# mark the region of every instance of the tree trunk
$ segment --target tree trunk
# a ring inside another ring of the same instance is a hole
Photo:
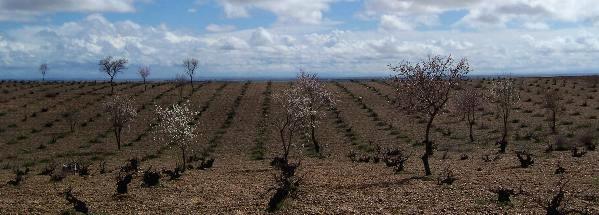
[[[187,168],[186,165],[186,153],[184,148],[181,148],[182,152],[183,167],[184,169]]]
[[[554,133],[555,135],[556,131],[556,112],[554,111],[552,111],[552,125],[551,130],[552,128],[552,133]]]
[[[432,143],[430,140],[429,135],[430,137],[430,129],[431,129],[434,118],[434,116],[432,117],[430,117],[429,121],[428,121],[425,134],[425,138],[424,142],[426,145],[426,153],[427,155],[431,155],[433,154]],[[429,146],[430,143],[430,148]]]
[[[111,91],[111,95],[114,95],[114,87],[113,78],[110,79]]]
[[[285,140],[285,127],[283,127],[279,129],[279,134],[281,141],[283,151],[283,155],[282,160],[283,158],[286,162],[288,157],[289,151],[289,147]],[[290,139],[289,141],[291,141]]]
[[[421,158],[422,159],[425,170],[425,175],[427,175],[427,176],[432,174],[430,169],[429,162],[428,160],[429,156],[426,152]]]
[[[314,147],[316,153],[320,153],[320,146],[316,138],[315,129],[316,131],[315,127],[312,126],[311,131],[311,139],[313,143]]]
[[[467,116],[467,121],[469,128],[469,136],[470,142],[474,142],[473,131],[473,127],[475,119],[474,114],[475,113],[468,113]]]
[[[179,100],[182,100],[183,96],[182,98],[183,88],[184,85],[183,85],[179,87]]]
[[[501,141],[496,144],[499,144],[499,149],[500,147],[499,153],[505,153],[507,146],[508,143],[506,139],[507,139],[508,127],[508,118],[509,120],[508,114],[510,114],[506,111],[505,113],[504,111],[503,122],[503,132]]]
[[[191,89],[190,98],[191,98],[194,91],[193,81],[193,77],[190,77],[190,83]]]
[[[118,127],[115,127],[114,130],[116,140],[118,149],[119,151],[121,148],[121,133],[122,129]]]
[[[505,142],[507,136],[508,130],[508,119],[509,119],[506,111],[504,118],[503,116],[503,130],[502,137],[501,141],[504,142]]]
[[[473,128],[474,122],[469,122],[469,137],[471,142],[474,142],[473,132]]]
[[[144,77],[143,81],[144,87],[144,93],[147,89],[146,80]]]
[[[424,139],[425,147],[425,152],[423,156],[422,157],[423,164],[425,169],[425,173],[427,176],[432,174],[430,168],[429,163],[429,159],[428,161],[429,156],[433,154],[433,147],[432,143],[429,138],[430,130],[431,127],[434,119],[434,116],[431,116],[427,124],[425,135],[425,141]]]

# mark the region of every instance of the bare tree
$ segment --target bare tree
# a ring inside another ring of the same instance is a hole
[[[48,70],[49,70],[48,64],[44,63],[40,65],[39,70],[42,75],[42,81],[45,81],[45,75],[46,75]]]
[[[496,145],[499,145],[499,153],[505,153],[506,148],[508,144],[507,139],[508,132],[509,128],[509,124],[508,124],[512,109],[520,100],[519,91],[514,80],[510,77],[500,79],[494,82],[490,90],[490,99],[496,106],[498,116],[502,119],[503,125],[503,131],[501,140],[496,143]]]
[[[550,115],[550,125],[552,132],[552,133],[556,133],[556,128],[557,114],[561,112],[562,106],[560,99],[561,101],[561,94],[557,91],[549,91],[551,92],[546,92],[544,98],[544,108],[548,110]]]
[[[120,73],[124,70],[126,69],[126,65],[128,62],[128,60],[124,58],[119,59],[115,59],[114,60],[112,56],[108,56],[99,61],[100,71],[104,73],[105,73],[109,76],[110,80],[111,88],[111,94],[114,94],[114,79],[118,73]]]
[[[473,133],[473,126],[476,121],[476,117],[478,110],[483,104],[483,95],[478,89],[470,87],[458,92],[454,105],[455,110],[460,113],[463,114],[469,128],[469,137],[471,142],[475,141],[474,140]]]
[[[190,101],[180,104],[174,104],[166,109],[159,106],[156,107],[156,112],[159,119],[157,129],[155,133],[154,139],[162,142],[168,145],[176,145],[181,151],[182,161],[183,167],[186,167],[186,151],[194,142],[196,135],[194,132],[197,127],[195,123],[193,123],[194,117],[198,113],[190,109]]]
[[[393,66],[389,65],[389,69],[398,74],[392,78],[397,85],[397,90],[400,110],[410,113],[419,113],[424,115],[428,118],[426,126],[424,141],[426,152],[423,154],[422,159],[426,175],[431,175],[428,159],[433,153],[433,143],[429,138],[430,130],[435,118],[442,110],[449,99],[450,93],[460,82],[470,70],[469,64],[466,58],[456,61],[450,56],[432,56],[417,63],[403,62],[398,66]]]
[[[179,99],[182,100],[183,98],[183,90],[186,83],[186,79],[185,75],[181,74],[177,74],[174,81],[175,82],[175,86],[178,88],[179,92]]]
[[[308,122],[307,126],[310,139],[314,147],[315,153],[320,153],[320,149],[321,147],[316,137],[316,130],[318,127],[322,118],[326,116],[325,108],[333,108],[336,104],[333,93],[327,90],[318,78],[316,74],[309,74],[302,70],[301,70],[293,86],[300,94],[298,95],[305,99],[307,103],[306,107],[308,112],[307,121]]]
[[[194,90],[193,85],[193,79],[196,69],[197,71],[199,61],[197,59],[193,58],[188,58],[183,61],[183,64],[185,71],[184,71],[190,79],[191,88],[191,92],[192,94]]]
[[[137,114],[133,99],[126,96],[114,95],[116,96],[111,97],[104,103],[105,111],[109,114],[109,118],[111,122],[111,126],[113,127],[116,140],[118,148],[120,151],[122,133],[123,129],[127,126],[133,121]]]
[[[149,75],[150,75],[151,71],[149,66],[143,66],[139,68],[138,73],[143,80],[144,87],[144,91],[148,90],[147,89],[146,80]]]

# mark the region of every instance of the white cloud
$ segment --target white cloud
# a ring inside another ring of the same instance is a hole
[[[465,11],[467,15],[460,20],[456,26],[462,26],[474,28],[487,28],[506,27],[508,23],[513,22],[520,23],[523,28],[536,29],[545,29],[549,26],[545,23],[552,21],[569,22],[582,22],[587,21],[596,22],[599,18],[599,1],[593,0],[513,0],[495,1],[473,0],[447,0],[443,1],[431,0],[365,0],[364,7],[359,14],[360,17],[368,19],[379,19],[381,28],[390,24],[390,17],[394,17],[395,20],[400,20],[408,26],[433,26],[438,24],[438,19],[441,14],[452,11]]]
[[[274,42],[271,34],[266,29],[262,28],[258,28],[257,30],[253,32],[251,37],[250,39],[250,43],[254,46],[267,46],[273,44],[273,42]]]
[[[25,26],[0,33],[0,68],[12,67],[29,68],[43,62],[53,64],[83,64],[95,67],[97,60],[107,55],[124,56],[130,59],[131,64],[148,64],[168,67],[180,64],[181,59],[192,56],[200,59],[205,70],[233,72],[237,74],[246,74],[257,71],[293,73],[299,65],[316,72],[328,71],[351,72],[355,74],[369,74],[386,71],[386,65],[406,59],[412,60],[432,54],[451,54],[457,57],[469,57],[475,71],[497,72],[572,70],[593,68],[599,55],[599,29],[590,27],[585,28],[535,31],[524,29],[502,29],[466,32],[449,30],[425,31],[404,31],[396,33],[383,32],[375,30],[364,31],[311,29],[292,26],[235,30],[225,32],[201,34],[170,29],[167,25],[148,26],[129,21],[112,22],[97,14],[93,14],[84,19],[55,26]],[[172,74],[162,74],[168,77]]]
[[[48,13],[63,12],[131,12],[135,11],[134,0],[50,0],[0,0],[0,21],[7,20],[14,20],[19,21],[30,20],[38,16],[43,15]]]
[[[383,15],[381,18],[380,23],[379,25],[381,29],[389,31],[400,30],[412,30],[413,27],[410,24],[403,21],[401,17],[399,17],[392,15]]]
[[[219,39],[215,44],[214,42],[213,47],[217,48],[217,49],[233,51],[234,50],[245,50],[249,48],[249,46],[246,41],[243,40],[239,38],[232,36],[228,36],[230,37],[226,37]]]
[[[232,31],[236,29],[236,27],[232,25],[224,25],[210,24],[204,29],[209,32],[225,32]]]
[[[255,9],[265,10],[273,13],[278,17],[278,21],[284,23],[297,22],[307,24],[318,24],[322,22],[324,12],[329,10],[330,4],[337,0],[219,0],[219,2],[223,7],[226,17],[231,18],[244,18],[250,16],[250,10]]]

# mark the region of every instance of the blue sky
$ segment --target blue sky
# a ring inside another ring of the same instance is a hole
[[[559,74],[592,73],[598,71],[599,47],[599,0],[508,0],[504,1],[460,0],[434,1],[430,0],[175,0],[0,0],[0,79],[39,79],[37,68],[41,63],[48,63],[51,69],[47,79],[104,79],[97,67],[98,60],[107,55],[129,58],[129,68],[120,78],[135,79],[138,66],[149,65],[153,71],[151,77],[157,79],[172,78],[183,69],[180,65],[183,59],[190,57],[198,58],[201,63],[199,78],[265,78],[293,77],[300,67],[330,77],[385,76],[389,74],[385,66],[405,60],[414,60],[431,55],[451,55],[468,58],[476,74],[514,74],[547,73]]]

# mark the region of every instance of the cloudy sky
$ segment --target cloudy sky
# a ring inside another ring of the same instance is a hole
[[[504,0],[500,1],[478,0],[207,0],[0,0],[0,78],[39,78],[37,67],[42,63],[48,63],[51,69],[47,78],[53,79],[88,78],[103,78],[97,67],[98,59],[108,55],[127,57],[130,61],[130,68],[123,74],[122,78],[134,78],[138,65],[152,66],[154,78],[170,78],[182,71],[181,63],[183,58],[194,57],[201,61],[201,77],[292,77],[300,67],[327,76],[351,77],[389,74],[385,66],[405,60],[413,60],[436,54],[468,58],[476,74],[519,74],[542,73],[565,74],[599,72],[599,0]]]

